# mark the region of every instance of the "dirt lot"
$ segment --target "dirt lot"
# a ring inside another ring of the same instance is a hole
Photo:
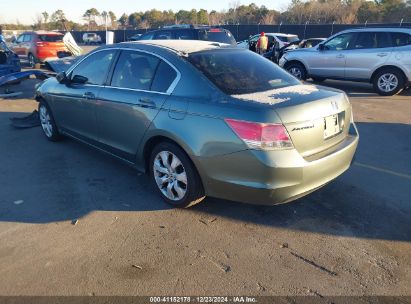
[[[147,178],[120,162],[72,140],[52,144],[46,140],[40,128],[17,130],[10,127],[8,118],[32,111],[38,104],[29,100],[34,80],[30,80],[13,89],[25,89],[25,95],[16,100],[0,100],[0,258],[0,295],[288,295],[411,295],[411,93],[385,98],[373,94],[369,86],[331,82],[325,84],[349,91],[360,133],[360,143],[356,161],[348,172],[320,190],[293,203],[270,207],[246,205],[209,198],[203,203],[189,210],[170,209],[153,190]]]

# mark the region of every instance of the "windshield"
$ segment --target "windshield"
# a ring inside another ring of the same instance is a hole
[[[300,84],[300,82],[275,64],[263,57],[247,50],[231,49],[218,49],[189,54],[188,60],[221,90],[225,93],[230,95],[245,94],[266,91],[287,86]]]
[[[63,35],[39,35],[39,40],[45,42],[62,42],[63,40]]]
[[[216,42],[224,43],[232,45],[236,45],[236,41],[230,31],[226,30],[218,29],[211,29],[209,30],[203,30],[199,31],[199,40],[211,41]]]
[[[277,36],[277,38],[283,42],[294,42],[299,40],[298,36]]]

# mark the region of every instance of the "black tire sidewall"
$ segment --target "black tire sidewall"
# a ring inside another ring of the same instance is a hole
[[[191,160],[187,155],[181,148],[174,144],[170,142],[161,142],[155,146],[151,153],[149,163],[149,175],[152,183],[155,188],[164,200],[171,205],[180,208],[185,208],[190,206],[201,200],[202,197],[204,197],[204,192],[202,184],[196,169],[193,164]],[[162,193],[158,187],[154,177],[154,172],[153,168],[155,156],[162,151],[168,151],[172,153],[177,156],[182,163],[183,166],[187,175],[187,189],[186,193],[182,199],[177,201],[171,200]]]
[[[403,90],[405,85],[405,81],[403,76],[399,71],[395,70],[387,69],[386,69],[379,71],[375,76],[373,82],[373,87],[375,92],[382,96],[391,96],[395,95],[399,93]],[[392,91],[388,92],[381,91],[378,87],[378,81],[381,76],[386,73],[390,73],[396,76],[398,80],[398,85],[396,89]]]
[[[52,128],[52,135],[51,137],[47,136],[47,135],[43,129],[42,127],[42,130],[44,135],[48,140],[53,141],[58,141],[61,137],[60,132],[59,134],[58,129],[54,119],[53,115],[49,106],[46,101],[41,101],[39,104],[38,108],[39,118],[40,120],[40,108],[44,106],[47,110],[48,113],[50,117]]]
[[[299,69],[301,73],[301,77],[300,80],[306,80],[307,78],[307,72],[303,64],[296,62],[297,63],[292,63],[288,65],[287,64],[286,70],[292,75],[289,71],[289,70],[293,68],[297,68]],[[298,79],[297,77],[293,75],[295,77]]]

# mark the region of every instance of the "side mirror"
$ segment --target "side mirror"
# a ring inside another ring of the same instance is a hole
[[[325,50],[325,48],[324,44],[319,44],[318,49],[321,51]]]
[[[67,82],[67,76],[65,72],[61,72],[57,74],[56,77],[56,78],[59,83],[63,83]]]
[[[88,79],[89,78],[80,75],[76,75],[71,79],[71,83],[78,84],[83,84],[87,83]]]

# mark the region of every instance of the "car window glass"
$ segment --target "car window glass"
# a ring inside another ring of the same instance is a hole
[[[144,90],[150,90],[150,89],[154,75],[160,60],[156,57],[147,54],[134,51],[123,51],[120,56],[112,77],[111,86],[115,87]]]
[[[216,42],[224,43],[234,45],[232,46],[236,45],[236,42],[233,36],[230,31],[218,28],[212,28],[208,30],[202,30],[198,31],[198,34],[199,40],[209,41]],[[258,35],[257,38],[258,40]]]
[[[189,30],[177,30],[179,31],[175,31],[175,39],[186,40],[193,40],[194,38],[193,31]]]
[[[354,35],[353,33],[344,33],[333,38],[324,44],[324,48],[327,50],[334,50],[339,51],[349,49],[352,42]]]
[[[89,56],[85,59],[71,72],[72,78],[76,75],[87,77],[88,79],[87,83],[95,85],[103,85],[105,81],[108,72],[111,64],[114,58],[115,50],[107,50],[103,51],[97,52]]]
[[[394,47],[398,47],[402,46],[411,45],[411,35],[406,33],[396,32],[390,32],[392,43]]]
[[[190,54],[187,59],[202,73],[212,82],[226,94],[245,94],[266,91],[287,86],[300,84],[300,82],[275,64],[267,60],[263,57],[247,50],[225,49],[214,50],[199,52]]]
[[[353,45],[353,49],[364,49],[381,48],[390,47],[391,45],[389,38],[387,34],[382,32],[362,32],[357,35],[357,37],[354,47]]]
[[[154,39],[159,40],[161,40],[166,39],[164,40],[172,39],[172,32],[170,31],[161,31],[157,33]]]
[[[31,40],[31,35],[24,35],[23,42],[30,42]]]
[[[62,42],[63,40],[63,35],[39,35],[38,37],[40,41],[47,42]]]
[[[138,39],[140,40],[152,40],[154,36],[154,32],[149,32],[151,33],[147,33],[143,35]]]
[[[17,38],[16,42],[19,43],[23,42],[24,36],[26,35],[21,35]]]
[[[251,37],[249,41],[252,42],[257,42],[259,38],[259,35],[257,35],[252,37]]]
[[[152,91],[161,92],[166,92],[167,90],[175,79],[177,75],[176,71],[168,64],[166,63],[167,62],[161,61],[157,69],[151,88]]]

